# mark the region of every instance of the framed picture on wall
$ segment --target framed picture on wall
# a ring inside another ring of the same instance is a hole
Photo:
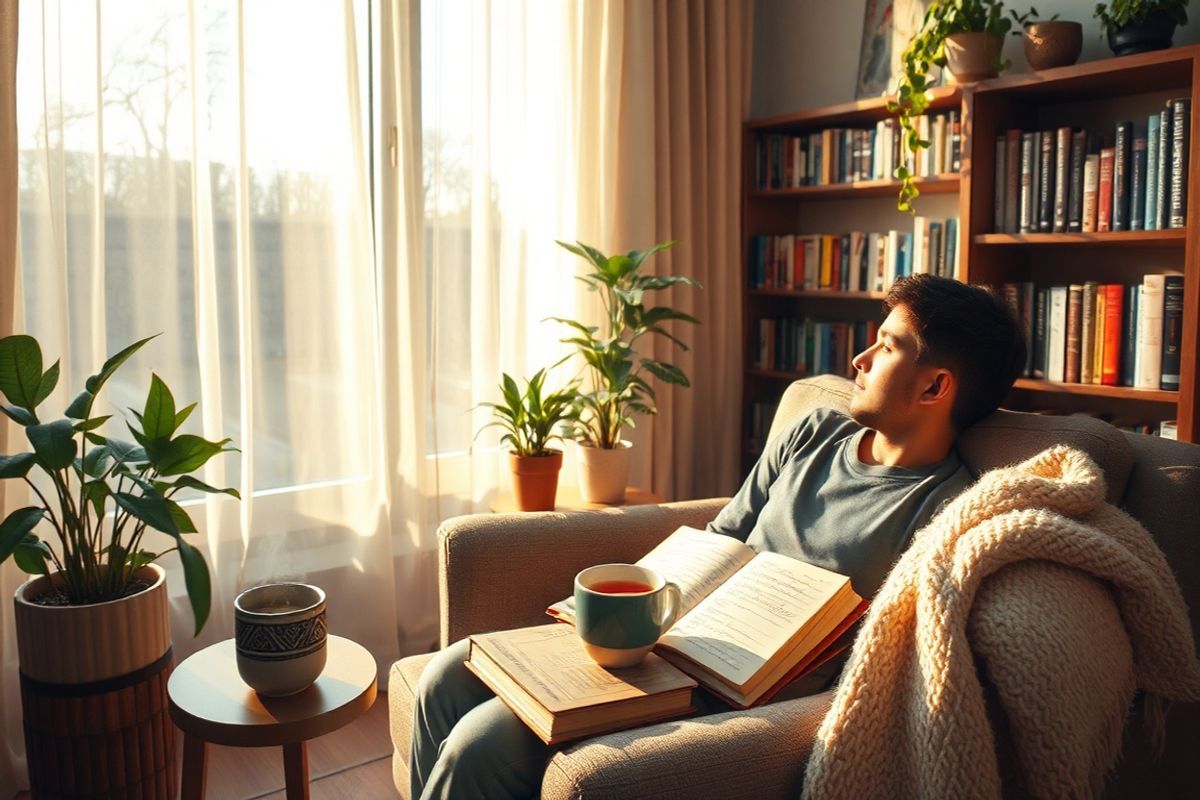
[[[911,39],[920,28],[926,8],[926,0],[866,0],[855,96],[857,100],[894,92],[901,65],[901,55]]]

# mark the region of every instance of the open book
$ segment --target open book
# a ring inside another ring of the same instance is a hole
[[[501,698],[547,745],[682,716],[692,711],[691,696],[697,682],[652,653],[636,666],[610,671],[595,664],[587,655],[573,627],[551,624],[471,636],[467,667]]]
[[[663,634],[654,650],[735,707],[746,708],[768,702],[780,689],[829,660],[849,644],[849,637],[843,635],[866,610],[867,603],[853,591],[849,577],[776,553],[757,553],[745,544],[727,536],[682,526],[636,563],[655,570],[679,586],[684,600],[677,623]],[[547,613],[563,621],[574,623],[573,597],[548,607]]]

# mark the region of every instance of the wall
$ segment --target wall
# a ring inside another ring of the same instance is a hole
[[[754,119],[853,100],[866,0],[755,0],[755,9],[750,117]],[[1036,6],[1044,18],[1059,13],[1060,19],[1080,21],[1083,25],[1083,49],[1080,62],[1112,57],[1093,14],[1096,0],[1037,0]],[[1192,7],[1187,25],[1176,30],[1174,45],[1200,43],[1200,8]],[[1003,56],[1013,62],[1008,73],[1028,71],[1018,36],[1007,36]],[[1029,8],[1029,3],[1021,2],[1006,6],[1023,13]]]

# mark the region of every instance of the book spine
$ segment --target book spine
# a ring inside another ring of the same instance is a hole
[[[1055,152],[1055,157],[1052,230],[1056,232],[1065,232],[1067,227],[1070,163],[1072,136],[1071,128],[1067,127],[1057,129]]]
[[[1047,380],[1061,382],[1064,376],[1066,336],[1066,317],[1068,294],[1068,288],[1064,286],[1050,288],[1050,309],[1047,363]]]
[[[1181,351],[1183,314],[1183,276],[1171,275],[1164,279],[1161,370],[1160,388],[1164,390],[1178,391],[1180,386]]]
[[[1034,151],[1035,133],[1023,133],[1022,137],[1020,171],[1020,204],[1019,233],[1027,233],[1036,229],[1036,212],[1035,208],[1036,200],[1035,165],[1038,159]]]
[[[1128,230],[1130,218],[1129,186],[1131,141],[1131,123],[1127,121],[1117,122],[1114,141],[1113,198],[1110,222],[1112,231]]]
[[[1066,322],[1066,349],[1063,380],[1067,382],[1076,383],[1080,381],[1082,304],[1083,287],[1078,284],[1071,284],[1068,290],[1068,300]]]
[[[1082,288],[1081,308],[1080,359],[1079,383],[1091,383],[1094,359],[1096,319],[1096,301],[1098,284],[1092,280],[1084,284]]]
[[[835,285],[843,291],[847,291],[849,287],[850,259],[850,238],[849,234],[842,234],[839,240],[839,264],[838,279]]]
[[[1006,130],[1007,143],[1006,150],[1005,225],[1003,231],[1009,233],[1018,233],[1019,226],[1023,179],[1024,148],[1022,132],[1017,129]]]
[[[1080,130],[1072,133],[1071,142],[1068,187],[1068,199],[1067,230],[1073,232],[1080,232],[1082,228],[1083,211],[1084,171],[1084,163],[1086,156],[1086,146],[1087,136],[1086,131]]]
[[[1146,274],[1143,279],[1141,298],[1139,302],[1139,320],[1138,329],[1139,363],[1136,388],[1159,389],[1161,383],[1162,331],[1164,300],[1165,276],[1160,274]]]
[[[1092,361],[1091,384],[1096,385],[1101,384],[1103,365],[1103,357],[1105,337],[1106,313],[1106,294],[1104,285],[1097,286],[1094,328],[1093,361]]]
[[[1120,385],[1131,387],[1135,385],[1136,337],[1137,305],[1138,292],[1136,286],[1126,286],[1125,291],[1125,298],[1122,319],[1122,329],[1121,368]]]
[[[1029,343],[1033,353],[1033,364],[1030,376],[1037,379],[1044,379],[1046,375],[1046,345],[1048,301],[1048,290],[1044,287],[1036,289],[1034,307],[1034,339]]]
[[[1146,176],[1144,190],[1144,230],[1150,230],[1156,229],[1156,215],[1159,175],[1158,171],[1159,119],[1158,114],[1151,114],[1147,120],[1146,151]]]
[[[1096,222],[1098,202],[1099,156],[1095,154],[1087,154],[1085,158],[1083,172],[1083,190],[1081,232],[1093,232],[1096,228]]]
[[[1100,163],[1097,198],[1097,219],[1096,232],[1111,231],[1113,200],[1114,148],[1102,148],[1100,155]]]
[[[1050,232],[1053,228],[1055,193],[1055,167],[1056,137],[1055,131],[1045,131],[1040,134],[1039,144],[1040,158],[1038,167],[1037,222],[1037,230],[1043,232]]]
[[[1105,317],[1101,385],[1118,386],[1120,370],[1121,339],[1124,287],[1118,284],[1107,284],[1105,288]]]
[[[1032,344],[1034,336],[1035,323],[1034,316],[1034,288],[1033,283],[1028,281],[1018,284],[1019,292],[1019,316],[1021,327],[1026,343],[1026,357],[1023,372],[1024,376],[1031,377],[1033,364],[1033,349]]]
[[[1005,190],[1007,181],[1006,174],[1006,137],[1002,135],[996,137],[995,148],[994,183],[993,231],[998,233],[1005,232]]]
[[[1130,201],[1130,230],[1145,230],[1145,189],[1147,158],[1147,143],[1146,136],[1134,127],[1135,134],[1131,146]]]
[[[1171,112],[1169,108],[1159,112],[1158,180],[1155,222],[1155,229],[1164,229],[1168,227],[1169,215],[1168,205],[1171,169],[1171,151],[1172,143]]]
[[[949,121],[951,132],[950,138],[951,144],[951,156],[950,171],[957,173],[961,171],[961,119],[958,111],[951,111],[949,117]]]
[[[1172,145],[1170,191],[1170,212],[1169,225],[1173,228],[1186,227],[1188,157],[1190,109],[1190,98],[1183,97],[1171,101],[1172,119],[1171,141]]]

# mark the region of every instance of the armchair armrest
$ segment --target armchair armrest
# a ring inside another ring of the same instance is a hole
[[[702,528],[717,515],[728,499],[720,498],[592,511],[467,515],[447,520],[438,531],[440,626],[442,648],[470,634],[548,622],[544,608],[572,593],[574,576],[583,568],[599,563],[636,561],[677,528],[684,525]]]
[[[674,721],[589,739],[554,755],[548,765],[542,788],[542,800],[601,800],[634,797],[683,798],[690,800],[740,798],[793,800],[800,795],[805,768],[819,726],[831,704],[834,691],[827,692],[752,709]]]

